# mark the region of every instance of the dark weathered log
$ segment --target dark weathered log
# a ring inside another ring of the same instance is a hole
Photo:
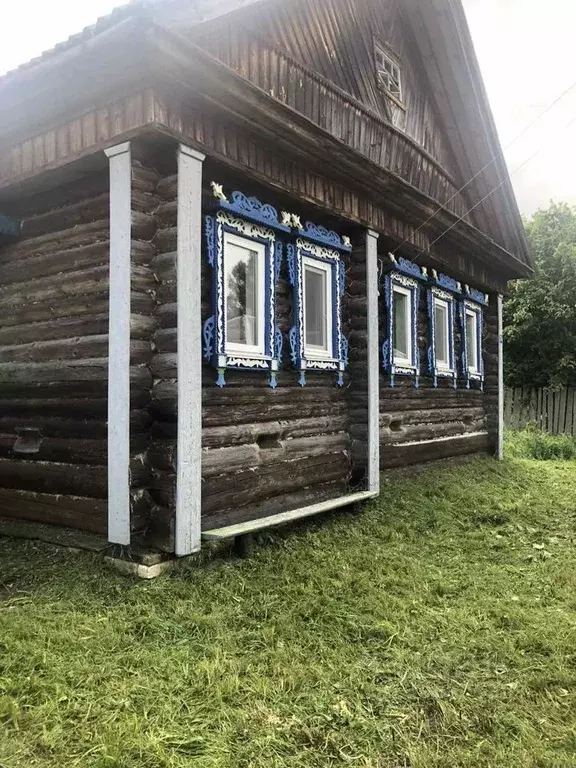
[[[107,531],[107,502],[103,499],[83,498],[72,496],[55,495],[36,492],[0,488],[0,506],[2,510],[2,516],[7,517],[66,526],[105,535]]]
[[[42,363],[0,363],[0,392],[4,383],[8,385],[16,383],[24,383],[32,382],[36,384],[46,382],[54,383],[59,382],[76,381],[80,382],[108,380],[108,360],[104,358],[94,358],[92,359],[59,361]],[[150,372],[145,366],[130,366],[130,382],[135,385],[151,385],[152,382]]]
[[[384,445],[399,444],[408,442],[435,439],[442,437],[455,436],[482,431],[486,429],[486,419],[483,417],[475,421],[467,423],[459,421],[437,423],[409,424],[403,426],[399,429],[392,430],[384,427],[380,431],[380,444]]]
[[[349,473],[348,457],[341,452],[323,456],[261,466],[256,473],[250,469],[235,473],[233,483],[223,483],[222,477],[208,477],[203,480],[203,514],[210,514],[216,511],[222,511],[262,501],[268,497],[291,492],[322,483],[340,480],[346,484]],[[175,494],[174,476],[163,473],[156,473],[152,483],[151,493],[157,503],[169,507],[174,504]]]
[[[12,489],[0,488],[0,506],[3,517],[60,525],[106,535],[107,531],[107,501],[103,499],[90,498],[58,494],[50,494]],[[132,531],[141,530],[147,524],[149,512],[152,505],[149,494],[140,490],[131,492],[131,527]]]
[[[24,455],[24,458],[36,461],[50,462],[90,464],[94,466],[107,464],[107,443],[105,439],[96,440],[69,438],[56,438],[44,437],[40,439],[37,452],[30,455]],[[0,456],[4,458],[12,458],[19,455],[15,449],[16,436],[0,436]]]
[[[158,307],[155,315],[158,325],[163,328],[176,328],[177,322],[177,304],[173,302]]]
[[[488,435],[483,434],[445,439],[430,442],[404,445],[381,446],[380,455],[380,463],[381,469],[397,467],[445,458],[483,451],[491,451],[493,446]]]
[[[153,342],[154,346],[160,353],[169,352],[177,352],[177,328],[163,328],[156,331],[153,336]]]
[[[76,202],[39,215],[26,218],[22,223],[22,235],[25,239],[68,228],[79,224],[108,218],[109,208],[109,193],[102,193],[95,197]]]
[[[53,417],[40,415],[26,416],[0,416],[0,434],[6,435],[11,434],[17,435],[20,430],[27,429],[38,429],[43,436],[97,439],[107,437],[107,428],[106,421],[95,419],[77,419],[61,417]],[[135,434],[146,432],[152,422],[147,410],[132,410],[130,416],[131,431]]]
[[[156,193],[167,200],[174,200],[177,196],[177,191],[178,179],[177,174],[175,174],[164,178],[159,181],[156,187]]]
[[[177,234],[176,227],[165,227],[167,228],[160,229],[156,232],[153,238],[153,242],[158,252],[170,252],[176,250],[177,238]]]
[[[0,487],[48,493],[57,493],[98,498],[107,498],[107,472],[102,466],[92,467],[85,464],[79,465],[55,463],[42,461],[26,461],[18,459],[10,459],[0,458]]]
[[[78,248],[101,241],[107,243],[109,238],[109,222],[107,218],[101,220],[75,225],[68,229],[49,233],[45,235],[33,238],[20,240],[16,243],[5,246],[0,250],[0,264],[4,265],[31,256],[36,256],[61,250]]]
[[[90,358],[103,357],[107,355],[109,342],[107,335],[95,335],[57,340],[40,341],[20,345],[0,346],[0,363],[9,362],[36,362]],[[147,362],[152,357],[151,343],[140,340],[132,340],[130,344],[131,363],[136,364]]]
[[[106,240],[65,250],[52,251],[46,254],[22,258],[7,264],[0,263],[0,274],[3,287],[11,283],[20,283],[25,280],[48,277],[52,275],[59,274],[63,272],[70,272],[107,263],[109,256],[109,242]]]

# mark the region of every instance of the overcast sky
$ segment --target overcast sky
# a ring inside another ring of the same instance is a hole
[[[576,205],[576,121],[568,128],[564,128],[576,115],[576,0],[464,0],[477,52],[522,214],[528,215],[551,199],[568,201]],[[120,3],[116,0],[4,0],[0,33],[0,73],[16,67],[90,24]],[[573,83],[574,88],[520,140],[506,148],[527,125]],[[515,175],[515,169],[540,148],[540,152]]]

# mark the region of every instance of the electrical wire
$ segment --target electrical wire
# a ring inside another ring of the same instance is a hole
[[[412,234],[410,238],[406,238],[396,247],[391,252],[393,256],[424,227],[443,210],[446,210],[447,205],[465,189],[481,174],[496,161],[496,159],[503,156],[503,152],[507,150],[526,134],[530,128],[534,125],[557,104],[571,91],[576,87],[576,80],[553,101],[510,142],[496,154],[473,176],[461,187],[443,204],[438,207]],[[479,202],[483,202],[491,193],[484,198]],[[501,185],[492,191],[496,191]],[[475,207],[469,210],[474,210]]]
[[[542,144],[538,149],[519,166],[483,197],[473,206],[466,211],[450,226],[446,229],[432,241],[428,244],[428,251],[433,246],[467,216],[489,197],[507,182],[511,178],[521,170],[536,156],[546,147]],[[558,133],[559,134],[566,130],[576,122],[576,118],[572,118]],[[425,251],[420,251],[411,261],[415,262]]]

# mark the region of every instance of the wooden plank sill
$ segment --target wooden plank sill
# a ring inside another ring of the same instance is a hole
[[[237,524],[202,532],[202,540],[222,540],[253,533],[326,512],[377,497],[377,492],[363,491],[350,494],[278,514]]]

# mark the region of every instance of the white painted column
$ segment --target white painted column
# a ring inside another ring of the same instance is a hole
[[[368,410],[367,468],[368,490],[377,493],[380,489],[380,467],[379,408],[379,363],[378,282],[378,269],[377,248],[378,234],[370,229],[366,231],[366,280],[367,302],[367,364],[368,380],[367,384]]]
[[[109,160],[110,182],[110,261],[109,284],[109,355],[108,378],[108,540],[113,544],[130,545],[130,311],[131,251],[131,158],[130,143],[126,142],[104,150]]]
[[[498,332],[498,418],[496,458],[500,460],[503,458],[504,440],[504,380],[503,357],[503,296],[498,293],[497,300]]]
[[[198,551],[201,545],[201,475],[202,423],[201,412],[202,385],[201,262],[201,240],[202,166],[204,155],[191,148],[181,144],[178,151],[177,251],[177,288],[178,410],[177,467],[175,538],[175,551],[177,556],[183,556]]]

